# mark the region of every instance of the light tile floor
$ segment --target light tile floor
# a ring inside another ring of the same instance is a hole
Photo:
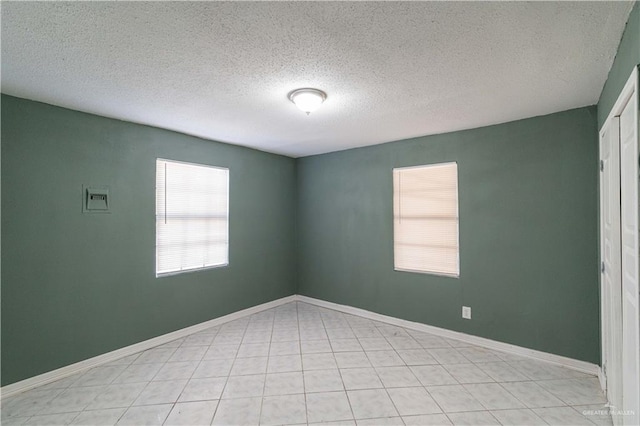
[[[96,425],[285,425],[302,424],[387,425],[612,425],[611,418],[603,413],[605,400],[596,377],[560,367],[523,358],[298,302],[291,303],[191,335],[3,400],[1,418],[3,425],[44,425],[73,424]]]

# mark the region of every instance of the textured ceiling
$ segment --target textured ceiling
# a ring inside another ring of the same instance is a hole
[[[466,129],[595,104],[603,87],[632,4],[621,2],[264,2],[2,2],[2,93],[162,128],[296,157],[426,135]],[[319,110],[307,116],[286,99],[288,91],[309,86],[324,90],[329,98]]]

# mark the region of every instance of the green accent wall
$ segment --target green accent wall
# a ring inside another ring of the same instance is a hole
[[[598,156],[596,107],[587,107],[483,128],[425,137],[298,159],[298,230],[299,294],[538,350],[595,363],[600,360],[598,262]],[[458,162],[459,183],[460,279],[393,270],[392,168],[452,161]],[[463,305],[472,307],[472,320],[463,320],[460,313]]]
[[[629,77],[634,67],[640,65],[640,2],[636,1],[634,6],[630,14],[620,43],[606,82],[601,93],[598,105],[598,128],[601,128]]]
[[[238,310],[296,293],[594,363],[600,360],[599,321],[597,124],[626,78],[619,70],[639,59],[638,38],[628,37],[629,28],[639,28],[640,9],[636,3],[598,108],[589,107],[493,126],[296,159],[1,95],[2,251],[2,386]],[[157,157],[230,168],[230,266],[155,278],[155,161]],[[459,170],[461,278],[393,271],[392,168],[455,161]],[[111,186],[111,214],[82,214],[82,185]],[[461,306],[472,306],[472,321],[461,319]]]
[[[294,159],[227,144],[218,143],[165,130],[110,119],[3,95],[2,102],[2,312],[2,386],[48,371],[210,319],[296,293],[295,269],[291,266],[295,255],[295,193],[296,165]],[[155,161],[158,157],[230,168],[230,265],[226,267],[155,278]],[[82,214],[82,185],[110,185],[111,214]]]

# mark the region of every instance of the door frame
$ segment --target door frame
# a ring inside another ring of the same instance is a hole
[[[601,128],[599,145],[600,153],[600,171],[599,175],[600,201],[599,211],[600,215],[600,304],[601,330],[601,350],[602,360],[599,375],[600,384],[607,397],[609,404],[620,403],[622,396],[622,279],[621,252],[621,199],[619,117],[614,116]],[[614,215],[610,219],[612,235],[609,243],[611,261],[607,264],[607,243],[606,236],[607,228],[606,224],[608,214]],[[608,159],[603,157],[604,148],[609,151]],[[610,284],[606,286],[605,273],[611,280]],[[607,202],[616,204],[606,206]],[[604,196],[609,190],[609,197]]]
[[[610,112],[602,127],[599,132],[599,150],[603,139],[609,126],[615,122],[615,118],[619,116],[628,102],[635,102],[636,108],[640,107],[639,100],[638,90],[640,86],[638,79],[639,73],[638,66],[634,66],[633,70]],[[602,283],[602,274],[599,275],[600,286],[601,342],[602,366],[607,364],[606,354],[610,352],[606,346],[607,340],[605,333],[608,328],[610,319],[605,317],[604,312],[604,304],[606,300]],[[600,256],[600,261],[603,262],[603,248],[604,240],[603,236],[604,230],[602,217],[599,218]],[[601,385],[609,397],[607,390],[611,385],[605,371],[601,371],[600,378]],[[636,401],[635,407],[624,407],[624,409],[633,409],[637,414],[640,409],[640,401]],[[640,135],[640,115],[639,113],[636,122],[636,135]],[[623,383],[620,384],[619,388],[623,388],[623,384],[625,380],[636,380],[640,382],[640,377],[633,379],[622,377]],[[633,201],[637,206],[639,194],[636,193]],[[599,187],[600,206],[603,203],[601,191]],[[622,286],[620,286],[620,298],[622,301]],[[620,329],[621,336],[624,329]],[[625,327],[622,322],[621,327]],[[640,360],[635,360],[635,362],[640,362]],[[620,411],[620,406],[616,408]],[[614,418],[614,422],[619,419]],[[640,144],[640,140],[636,142]],[[601,156],[599,152],[599,160]]]

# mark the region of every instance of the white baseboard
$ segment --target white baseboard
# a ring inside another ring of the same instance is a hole
[[[350,314],[361,316],[369,319],[465,342],[483,347],[550,363],[597,376],[603,381],[601,370],[598,365],[553,354],[543,352],[437,327],[396,318],[349,306],[321,300],[301,295],[293,295],[255,306],[153,338],[63,367],[0,388],[0,398],[8,397],[55,381],[89,369],[169,342],[204,330],[211,327],[219,325],[294,301],[298,301]]]
[[[600,386],[606,396],[607,395],[606,382],[606,376],[605,376],[602,368],[600,366],[598,369],[598,378]]]
[[[383,322],[413,330],[425,332],[444,337],[503,352],[557,365],[596,376],[600,375],[600,367],[595,364],[566,357],[535,350],[476,336],[415,322],[400,319],[345,305],[329,302],[300,295],[296,295],[295,300],[334,310],[367,318],[373,320]]]
[[[288,296],[283,298],[258,305],[220,317],[162,335],[125,347],[63,367],[17,382],[10,384],[0,388],[0,398],[8,397],[58,380],[103,364],[137,353],[204,330],[211,327],[219,325],[297,300],[295,296]]]

